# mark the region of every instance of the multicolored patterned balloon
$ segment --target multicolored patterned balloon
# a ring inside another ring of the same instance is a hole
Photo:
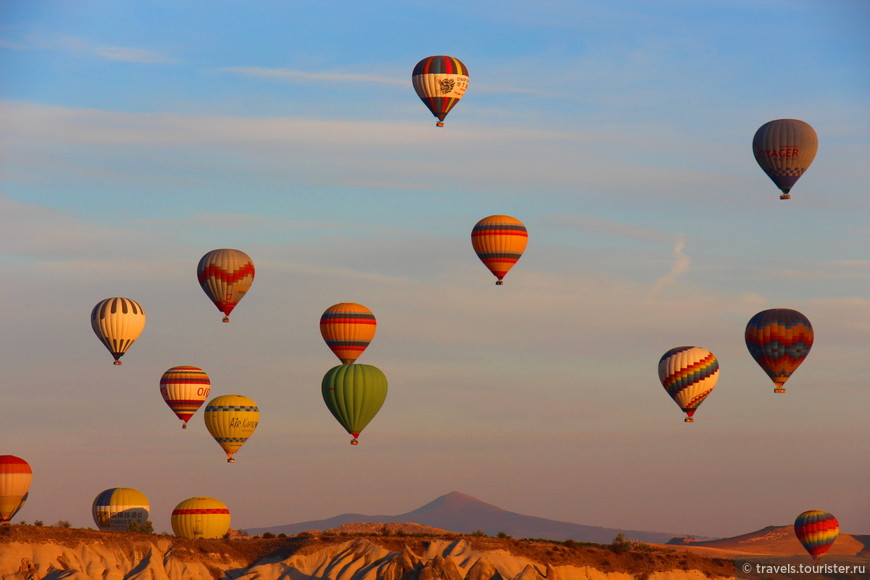
[[[719,363],[715,356],[709,351],[703,348],[694,346],[682,346],[670,349],[661,358],[658,365],[658,374],[664,388],[677,404],[687,415],[684,422],[694,422],[693,416],[696,409],[712,391],[716,384],[719,376]]]
[[[235,463],[234,455],[255,431],[259,421],[259,409],[254,401],[241,395],[223,395],[213,399],[207,404],[204,414],[204,420],[208,431],[225,452],[229,463]]]
[[[478,257],[483,263],[497,278],[496,285],[502,285],[504,277],[521,257],[527,245],[528,235],[526,228],[522,222],[510,216],[504,215],[493,215],[482,219],[475,225],[471,233],[471,239],[472,245]]]
[[[210,380],[208,376],[201,368],[193,366],[174,366],[164,372],[159,382],[161,395],[169,407],[183,423],[182,428],[186,428],[188,422],[193,415],[202,405],[210,394]]]
[[[445,117],[459,101],[467,90],[469,77],[468,70],[460,60],[453,57],[440,55],[423,58],[414,68],[412,74],[412,82],[417,95],[438,119],[437,126],[442,128]]]
[[[839,524],[837,519],[830,513],[820,510],[809,510],[799,514],[794,523],[794,532],[798,539],[816,562],[831,546],[837,538],[839,533]]]
[[[103,531],[127,531],[131,524],[141,526],[149,520],[150,506],[147,497],[141,492],[132,488],[110,488],[100,493],[95,499],[92,505],[92,516],[98,528]]]
[[[777,308],[762,311],[754,315],[747,324],[745,331],[745,341],[750,354],[773,381],[776,393],[785,393],[784,384],[808,355],[813,344],[814,334],[812,326],[807,318],[798,311],[784,308]]]
[[[205,254],[198,263],[197,272],[198,281],[204,291],[220,311],[224,313],[223,322],[229,322],[229,315],[241,300],[252,285],[255,275],[254,265],[250,257],[242,251],[233,249],[216,249]]]
[[[322,394],[325,404],[336,419],[353,438],[350,444],[357,445],[360,433],[376,415],[384,403],[388,390],[387,380],[383,372],[374,366],[361,364],[341,365],[332,368],[326,373],[322,381]]]
[[[757,131],[753,139],[753,151],[756,160],[767,175],[782,192],[779,199],[790,199],[790,191],[797,181],[810,166],[816,154],[818,146],[818,138],[813,128],[805,122],[794,119],[779,119],[764,124]]]
[[[216,539],[221,538],[228,533],[231,523],[231,515],[227,505],[216,499],[208,497],[193,497],[180,502],[173,510],[171,516],[171,526],[176,536],[187,538]]]
[[[132,299],[120,297],[113,297],[102,300],[92,309],[91,322],[93,331],[113,356],[115,365],[123,364],[120,359],[140,335],[145,326],[146,316],[141,306]]]
[[[0,455],[0,525],[7,524],[23,506],[27,500],[32,479],[32,469],[26,460],[13,455]]]
[[[322,315],[320,321],[320,332],[327,345],[343,364],[352,364],[359,357],[368,346],[375,335],[377,323],[374,314],[366,307],[356,303],[340,303],[327,308]]]

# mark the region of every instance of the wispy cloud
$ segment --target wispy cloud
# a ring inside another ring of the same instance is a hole
[[[409,81],[405,78],[386,77],[368,74],[323,71],[315,72],[302,71],[284,68],[248,67],[225,67],[217,70],[224,72],[250,77],[289,82],[316,83],[367,83],[406,86]]]
[[[676,284],[682,274],[686,272],[690,266],[691,260],[684,252],[686,242],[684,238],[679,238],[675,241],[672,256],[674,261],[669,272],[656,281],[651,290],[652,294],[656,295],[665,288]]]
[[[161,52],[135,47],[104,44],[80,37],[64,35],[50,37],[38,34],[29,34],[18,40],[7,40],[0,42],[0,46],[11,49],[24,51],[39,50],[44,50],[68,53],[78,57],[92,58],[131,63],[154,64],[164,64],[177,62]]]

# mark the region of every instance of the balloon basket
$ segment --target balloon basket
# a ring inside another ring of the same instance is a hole
[[[227,459],[227,462],[230,463],[235,463],[235,459],[231,457]]]
[[[440,122],[436,122],[436,126],[439,127],[444,127],[444,123],[439,121]]]
[[[774,389],[774,393],[785,393],[786,391],[786,389],[785,388],[780,386],[781,387],[775,387]]]
[[[229,321],[230,321],[228,316],[225,316],[222,320],[223,323],[229,323]]]
[[[780,197],[781,201],[782,200],[790,199],[791,198],[790,194],[781,194]]]
[[[499,286],[504,284],[502,280],[498,280],[495,284]]]
[[[359,441],[355,438],[350,441],[350,444],[355,446],[359,444]]]
[[[112,363],[115,365],[121,365],[123,364],[120,360],[116,360]]]
[[[694,422],[694,419],[691,417],[686,417],[683,422],[690,423]]]
[[[184,423],[183,422],[182,429],[187,429],[187,425],[188,424]]]

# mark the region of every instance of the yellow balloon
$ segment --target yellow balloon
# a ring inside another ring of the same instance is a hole
[[[255,401],[240,395],[223,395],[213,399],[207,404],[204,414],[205,425],[212,436],[225,451],[228,462],[233,463],[235,460],[233,456],[252,434],[258,425],[259,417],[259,411]]]
[[[143,525],[149,520],[150,505],[147,497],[141,492],[132,488],[110,488],[100,493],[95,499],[92,506],[93,519],[100,530],[105,531],[127,531],[130,524]]]
[[[120,359],[140,335],[145,326],[146,316],[141,306],[132,299],[120,297],[113,297],[102,300],[94,307],[91,314],[91,322],[93,331],[113,356],[115,365],[121,365]]]
[[[228,507],[222,502],[216,499],[208,497],[193,497],[180,502],[173,511],[171,517],[171,526],[176,536],[188,538],[218,539],[226,535],[230,528],[231,516]]]

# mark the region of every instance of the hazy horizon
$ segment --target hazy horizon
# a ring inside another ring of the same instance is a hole
[[[551,2],[525,6],[498,3],[346,2],[29,2],[10,0],[0,5],[0,207],[2,342],[0,453],[23,457],[35,472],[29,500],[14,520],[93,526],[90,503],[107,487],[135,487],[150,499],[155,530],[168,532],[171,508],[189,496],[212,496],[229,505],[234,529],[265,527],[350,513],[402,514],[455,489],[516,513],[587,525],[724,537],[789,523],[807,508],[829,510],[847,533],[869,533],[870,361],[870,196],[870,5],[860,2]],[[344,301],[365,304],[378,319],[377,334],[358,362],[380,367],[390,381],[387,402],[354,446],[323,404],[319,381],[338,362],[319,336],[318,321],[326,307]],[[198,365],[212,378],[212,397],[237,392],[260,407],[260,425],[230,465],[204,427],[201,407],[185,431],[159,395],[158,378],[173,365]],[[780,395],[746,350],[743,328],[756,311],[794,307],[813,322],[816,344]],[[754,160],[750,144],[758,126],[777,118],[802,118],[819,133],[819,155],[785,202]],[[656,364],[665,350],[692,344],[712,350],[721,364],[719,383],[689,424],[659,383]],[[213,248],[243,249],[257,266],[253,287],[225,324],[195,279],[198,259]],[[469,90],[440,129],[410,85],[415,62],[434,53],[459,57],[469,68]],[[493,213],[515,216],[529,229],[528,249],[500,287],[475,256],[468,237],[476,221]],[[89,327],[90,309],[110,295],[138,300],[149,318],[141,336],[117,366]]]

